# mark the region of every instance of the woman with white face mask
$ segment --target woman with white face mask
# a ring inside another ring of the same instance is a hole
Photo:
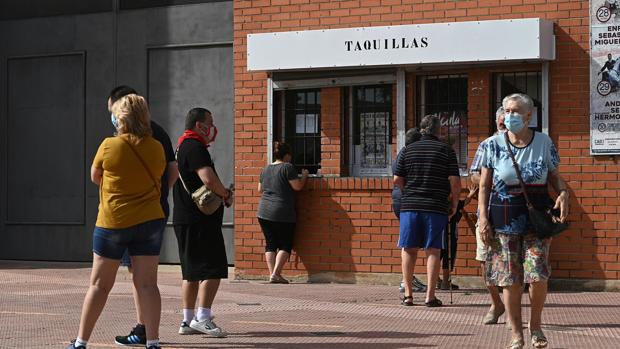
[[[552,186],[558,194],[554,208],[560,210],[560,220],[564,221],[568,214],[568,203],[569,195],[565,182],[561,179],[558,168],[560,161],[556,147],[547,135],[531,130],[528,126],[534,107],[532,99],[524,94],[513,94],[504,98],[503,103],[507,133],[494,136],[485,141],[482,160],[479,200],[479,227],[482,239],[488,248],[486,267],[486,281],[488,286],[502,286],[512,330],[512,340],[508,348],[515,349],[523,348],[524,344],[521,316],[521,297],[524,283],[530,283],[531,315],[529,326],[532,346],[536,348],[545,348],[549,344],[541,328],[541,316],[547,292],[547,282],[551,272],[548,259],[550,243],[550,239],[540,239],[532,232],[525,198],[508,149],[510,147],[521,172],[528,196],[535,206],[546,206],[550,200],[548,193],[548,183]]]

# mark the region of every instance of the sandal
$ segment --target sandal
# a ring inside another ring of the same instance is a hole
[[[426,307],[440,307],[442,306],[442,302],[437,298],[435,298],[427,302],[425,302]]]
[[[524,340],[519,338],[515,338],[510,342],[509,346],[506,347],[506,349],[523,349],[524,347]]]
[[[548,344],[548,341],[543,332],[541,329],[537,329],[539,330],[532,330],[530,331],[531,337],[531,342],[533,347],[536,348],[546,348]]]
[[[401,304],[405,306],[412,306],[414,305],[413,301],[413,297],[411,296],[404,296],[402,300],[401,299]]]
[[[504,314],[505,310],[504,308],[503,310],[497,313],[495,313],[491,310],[484,316],[483,320],[483,324],[487,325],[492,324],[497,324],[500,317]]]
[[[289,284],[289,281],[281,276],[282,275],[272,275],[270,278],[270,279],[269,283],[276,284]]]

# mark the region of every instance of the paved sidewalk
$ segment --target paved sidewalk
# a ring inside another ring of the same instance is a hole
[[[180,270],[174,266],[163,266],[160,272],[160,288],[162,296],[162,310],[161,339],[165,348],[247,348],[356,349],[371,348],[392,349],[429,347],[442,348],[504,348],[510,339],[502,316],[498,325],[485,326],[480,323],[488,307],[487,296],[479,290],[469,290],[454,292],[454,305],[449,305],[449,294],[444,291],[438,294],[446,307],[431,309],[421,306],[424,296],[415,293],[415,307],[399,306],[398,288],[385,286],[314,284],[273,285],[258,281],[224,281],[214,307],[216,322],[230,334],[228,338],[218,339],[199,335],[181,336],[176,333],[180,320]],[[0,348],[64,348],[69,340],[76,336],[81,305],[87,286],[90,269],[85,265],[6,263],[0,262]],[[620,348],[620,293],[551,293],[548,298],[544,316],[544,327],[552,348]],[[135,322],[129,275],[123,268],[118,274],[117,281],[89,344],[89,348],[114,348],[114,335],[127,334]],[[523,314],[526,320],[529,310],[527,306]]]

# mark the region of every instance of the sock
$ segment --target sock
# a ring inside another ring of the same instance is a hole
[[[155,347],[160,348],[160,346],[159,339],[155,339],[153,340],[147,340],[146,343],[146,348],[148,348],[152,346],[157,346]]]
[[[75,342],[74,345],[76,347],[82,346],[86,348],[87,346],[87,341],[80,339],[82,338],[77,337]]]
[[[187,323],[188,325],[194,318],[194,309],[183,309],[183,321]]]
[[[210,319],[211,315],[211,309],[209,308],[198,307],[197,318],[198,321],[203,321],[207,319]]]

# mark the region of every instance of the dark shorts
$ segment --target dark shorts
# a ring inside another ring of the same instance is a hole
[[[280,222],[267,220],[260,218],[258,218],[259,223],[265,237],[266,245],[265,252],[274,252],[281,250],[291,253],[293,244],[296,223],[292,222]]]
[[[112,259],[120,260],[127,249],[130,256],[158,256],[160,253],[165,222],[162,218],[156,220],[148,221],[131,227],[120,229],[109,229],[95,226],[93,237],[93,252],[100,256]]]
[[[398,247],[403,248],[421,248],[426,249],[430,248],[441,249],[445,247],[444,238],[444,230],[448,220],[447,214],[431,212],[415,211],[400,211],[400,234],[398,243]]]
[[[213,215],[201,217],[200,221],[190,224],[175,224],[174,229],[178,244],[183,280],[192,281],[198,281],[212,279],[222,279],[228,277],[228,265],[225,246],[222,231],[223,205]]]

